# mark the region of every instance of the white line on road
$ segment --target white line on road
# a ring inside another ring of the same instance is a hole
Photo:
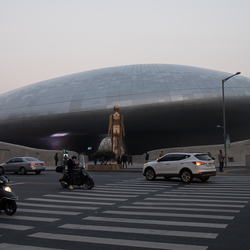
[[[226,203],[243,203],[247,204],[248,202],[249,201],[236,200],[238,201],[226,200],[216,200],[210,199],[212,200],[206,199],[189,199],[191,198],[186,199],[174,198],[175,199],[171,198],[147,198],[145,200],[163,201],[188,201],[188,202],[192,201],[196,202],[194,201],[205,202],[209,202]]]
[[[100,237],[78,236],[74,235],[62,234],[54,234],[39,232],[41,233],[36,233],[28,236],[31,237],[44,239],[59,240],[64,241],[81,242],[88,243],[112,245],[128,247],[135,247],[144,248],[155,249],[176,250],[205,250],[209,247],[207,246],[189,245],[182,244],[164,243],[148,241],[129,240],[123,239],[104,238]]]
[[[22,216],[14,215],[16,216],[10,216],[4,215],[0,217],[2,218],[1,219],[5,218],[3,219],[16,220],[22,220],[33,221],[48,222],[54,222],[60,220],[59,218],[50,218],[42,217],[44,218],[38,217]]]
[[[78,204],[82,204],[87,205],[85,204],[100,205],[114,205],[115,203],[98,202],[94,202],[82,201],[75,201],[63,200],[65,199],[61,200],[53,200],[49,199],[35,198],[28,198],[25,200],[34,201],[50,202],[57,203],[61,203]]]
[[[239,210],[234,210],[218,209],[214,209],[192,208],[174,207],[166,207],[148,206],[122,206],[118,208],[135,209],[147,209],[154,210],[152,209],[163,210],[169,210],[186,211],[190,211],[207,212],[215,212],[232,213],[238,213],[241,211]],[[155,205],[157,205],[156,203]]]
[[[75,212],[63,211],[51,210],[47,210],[31,209],[25,209],[19,208],[18,211],[20,212],[35,213],[51,214],[65,215],[70,216],[75,216],[81,214],[80,212]]]
[[[234,218],[234,216],[229,216],[211,215],[193,214],[188,214],[170,213],[161,213],[143,212],[135,212],[119,211],[115,211],[108,210],[103,212],[103,213],[108,214],[115,214],[132,215],[151,216],[174,217],[179,218],[177,217],[194,218],[199,218],[214,219],[229,220],[233,220]]]
[[[19,245],[5,243],[1,243],[0,245],[0,249],[9,250],[52,250],[51,248],[36,247],[32,246],[23,245],[17,244]],[[57,249],[53,248],[53,250],[61,250],[63,249]]]
[[[132,228],[120,227],[102,226],[98,225],[98,226],[93,225],[89,225],[69,224],[65,224],[61,226],[58,227],[60,228],[78,230],[92,230],[96,231],[113,232],[127,233],[138,234],[158,235],[165,236],[186,237],[200,238],[215,239],[218,235],[219,234],[211,233],[205,233],[195,232],[183,231],[163,230],[146,229],[140,228]]]
[[[128,198],[135,198],[139,196],[137,195],[130,195],[114,194],[102,194],[104,193],[100,194],[91,192],[87,193],[82,193],[81,191],[81,194],[78,190],[78,192],[72,191],[74,192],[69,193],[75,195],[80,195],[86,197],[86,196],[90,196],[94,197],[96,196],[109,197],[113,197]],[[60,192],[60,194],[70,194],[67,192]]]
[[[101,221],[108,222],[127,223],[143,224],[158,225],[171,226],[192,227],[196,227],[215,228],[226,228],[228,224],[212,223],[191,222],[175,221],[154,220],[131,219],[122,218],[104,217],[100,217],[91,216],[87,217],[82,219],[82,220]]]
[[[0,223],[0,228],[8,230],[7,229],[22,231],[28,230],[34,228],[34,227],[20,225],[8,224],[4,223]]]
[[[199,195],[197,193],[193,194],[190,194],[189,192],[188,196],[194,198],[202,198],[206,197],[207,200],[207,198],[224,199],[250,199],[250,196],[248,197],[229,196],[226,196],[225,198],[224,194],[218,195],[214,196],[216,195],[210,196],[205,194]],[[175,193],[173,194],[156,194],[155,197],[174,197],[178,198],[181,197],[187,197],[187,194],[181,194],[183,193],[179,194]]]
[[[54,195],[46,194],[48,195],[44,195],[44,197],[51,197],[60,198],[75,199],[90,200],[97,200],[112,201],[126,201],[127,199],[111,198],[107,198],[91,197],[85,197],[79,196],[63,195]]]
[[[185,206],[190,206],[194,207],[194,206],[211,207],[215,207],[238,208],[243,208],[246,206],[244,205],[235,205],[215,204],[208,204],[194,203],[190,203],[172,202],[135,202],[132,204],[139,205],[161,205],[166,206],[171,205],[180,206],[184,205]]]
[[[57,206],[59,205],[55,205],[45,204],[44,203],[40,204],[35,203],[34,205],[34,203],[18,202],[18,206],[24,206],[35,207],[52,208],[68,209],[83,210],[95,210],[99,209],[99,207],[81,206],[70,206],[60,205],[60,207]]]

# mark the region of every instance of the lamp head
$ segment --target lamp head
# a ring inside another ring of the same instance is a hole
[[[238,72],[234,75],[238,75],[242,73],[241,72]]]

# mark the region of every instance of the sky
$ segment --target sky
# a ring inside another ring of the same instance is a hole
[[[243,76],[250,77],[250,0],[244,0],[0,0],[0,94],[34,83],[61,76],[96,69],[124,65],[156,63],[186,65],[216,70],[226,72],[225,77],[240,71]]]

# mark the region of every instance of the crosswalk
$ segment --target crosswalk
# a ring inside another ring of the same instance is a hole
[[[149,182],[142,178],[133,179],[100,185],[91,190],[76,189],[72,190],[63,190],[57,193],[45,194],[41,197],[28,197],[24,200],[18,202],[18,210],[14,216],[0,215],[0,249],[33,249],[37,250],[58,249],[71,249],[72,244],[90,244],[95,249],[118,247],[122,249],[143,249],[204,250],[208,249],[210,243],[216,240],[220,234],[224,231],[250,201],[250,176],[220,176],[209,183],[196,182],[186,185],[178,181],[157,181]],[[21,246],[15,242],[5,241],[5,236],[2,229],[8,232],[20,231],[27,237],[26,243],[31,239],[39,242],[46,241],[44,247],[25,244]],[[59,248],[50,248],[50,242],[58,241]]]

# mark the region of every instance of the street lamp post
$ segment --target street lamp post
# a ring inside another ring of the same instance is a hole
[[[237,72],[237,73],[226,78],[222,80],[222,91],[223,107],[223,121],[224,137],[224,146],[225,162],[225,167],[227,167],[227,156],[226,141],[226,125],[225,104],[224,89],[224,83],[231,78],[237,75],[241,74],[241,72]]]

